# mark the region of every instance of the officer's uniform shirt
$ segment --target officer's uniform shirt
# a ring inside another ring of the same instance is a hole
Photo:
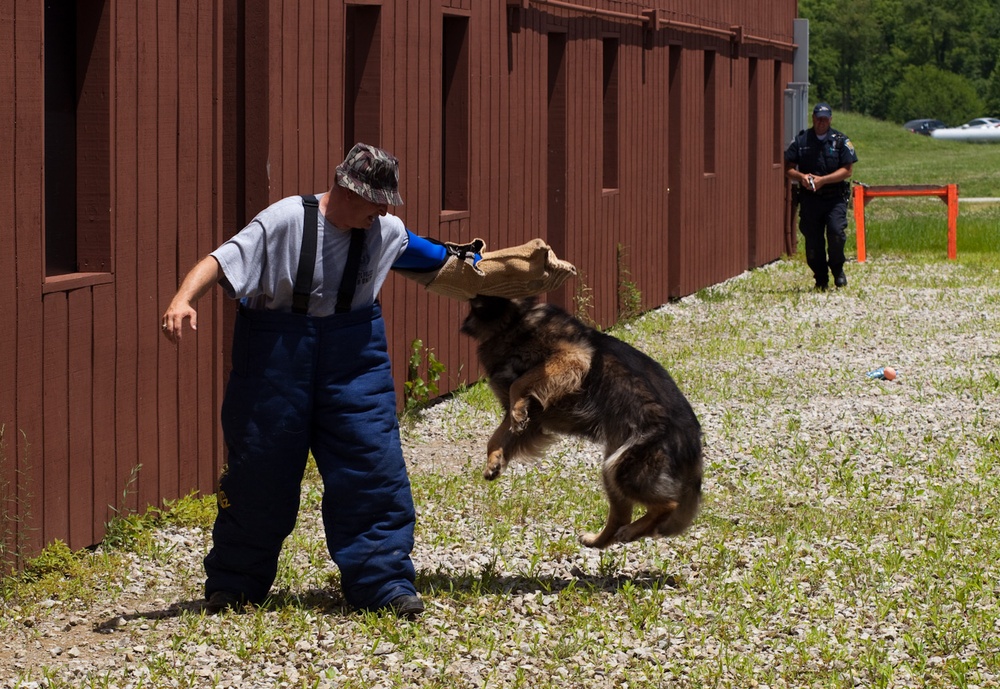
[[[799,132],[785,152],[785,160],[796,164],[801,173],[822,176],[857,162],[858,158],[853,145],[847,136],[831,127],[822,141],[816,134],[813,128]],[[838,184],[828,185],[819,191],[819,195],[824,196],[838,195],[844,193],[849,186],[846,180]],[[806,195],[813,193],[806,184],[801,186]]]

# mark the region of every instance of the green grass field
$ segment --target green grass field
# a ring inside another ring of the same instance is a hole
[[[852,180],[871,185],[933,185],[958,184],[960,198],[1000,198],[1000,143],[975,143],[940,140],[907,132],[899,125],[848,113],[839,113],[834,115],[833,126],[848,135],[858,151],[859,161],[854,170]],[[938,199],[916,198],[882,199],[872,199],[866,206],[866,245],[868,256],[889,252],[922,252],[947,254],[947,206]],[[977,253],[1000,252],[1000,201],[992,203],[965,203],[960,201],[957,241],[959,253]],[[855,225],[851,212],[848,251],[854,251]]]

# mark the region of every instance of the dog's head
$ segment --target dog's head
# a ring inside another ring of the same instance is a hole
[[[523,316],[538,300],[533,297],[513,300],[501,297],[482,295],[478,295],[469,301],[470,310],[461,327],[460,331],[478,341],[484,341],[503,331],[507,330]]]

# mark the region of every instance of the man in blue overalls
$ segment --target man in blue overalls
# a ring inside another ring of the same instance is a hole
[[[244,229],[199,262],[185,278],[163,317],[162,330],[171,343],[180,341],[184,320],[197,329],[196,301],[216,282],[240,302],[232,351],[232,370],[222,407],[222,424],[229,457],[218,490],[219,512],[213,531],[213,546],[205,561],[207,610],[211,612],[265,601],[275,578],[280,549],[296,523],[302,479],[310,449],[324,484],[322,512],[329,553],[339,568],[346,601],[358,609],[388,610],[404,618],[413,618],[425,609],[414,585],[415,573],[411,558],[415,513],[401,447],[385,328],[377,295],[391,268],[425,273],[443,266],[452,249],[413,234],[386,208],[403,203],[398,191],[398,161],[388,153],[371,145],[357,144],[337,168],[333,188],[317,197],[290,197],[278,201],[257,215]]]
[[[826,290],[831,272],[838,288],[848,285],[844,269],[848,203],[850,194],[849,178],[858,159],[854,147],[846,135],[831,128],[832,110],[827,103],[819,103],[814,108],[812,117],[813,127],[798,134],[785,151],[785,176],[799,184],[800,223],[799,228],[804,237],[807,263],[814,273],[816,289]]]

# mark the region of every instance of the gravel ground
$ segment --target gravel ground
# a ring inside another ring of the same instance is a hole
[[[706,565],[707,554],[719,550],[714,520],[753,520],[754,514],[730,510],[722,496],[736,484],[773,510],[835,509],[842,499],[824,472],[799,482],[803,456],[846,459],[857,480],[871,481],[885,503],[919,502],[929,474],[921,470],[921,444],[914,441],[902,467],[898,453],[882,451],[887,438],[949,437],[955,448],[952,475],[973,482],[984,456],[970,428],[997,427],[999,393],[963,392],[962,380],[996,377],[1000,288],[966,283],[962,265],[942,262],[918,267],[888,258],[849,267],[850,287],[822,294],[801,288],[809,279],[801,262],[780,262],[657,310],[667,326],[647,329],[636,323],[620,335],[663,360],[681,362],[675,372],[702,421],[706,450],[706,507],[691,531],[675,539],[618,546],[603,554],[574,546],[540,557],[533,543],[575,542],[576,528],[556,509],[544,521],[516,524],[514,534],[500,541],[484,520],[417,490],[420,524],[450,523],[451,534],[431,540],[420,525],[413,562],[433,590],[424,592],[428,613],[394,637],[392,625],[349,612],[335,587],[309,583],[337,576],[323,548],[315,492],[307,492],[295,542],[283,556],[282,571],[309,571],[309,582],[283,574],[281,594],[272,608],[247,615],[202,616],[196,613],[208,534],[198,529],[163,529],[155,557],[129,557],[127,566],[90,601],[51,600],[35,606],[6,601],[0,646],[0,688],[64,686],[125,687],[169,686],[244,687],[433,686],[695,686],[675,679],[699,663],[780,662],[782,650],[799,633],[823,634],[824,628],[789,610],[776,610],[769,625],[735,632],[731,638],[696,635],[718,613],[699,606],[698,589],[707,576],[738,577],[758,559],[769,536],[760,534],[730,545],[734,566],[721,572]],[[448,399],[427,409],[404,433],[405,452],[417,487],[422,474],[468,478],[469,487],[479,485],[485,445],[496,416]],[[509,491],[562,474],[597,471],[599,450],[568,439],[537,465],[514,465],[494,486]],[[586,599],[599,623],[594,632],[572,629],[578,639],[565,651],[566,669],[532,659],[564,619],[581,613],[564,611],[559,592],[585,583],[599,593]],[[851,644],[874,635],[889,639],[888,662],[906,621],[855,609],[850,595],[845,609],[830,618],[850,617],[843,657],[803,659],[803,667],[832,668],[851,664]],[[638,628],[629,621],[633,588],[679,591],[661,602],[661,621]],[[976,653],[954,650],[973,666],[957,686],[1000,686],[994,667]],[[718,330],[749,334],[745,346],[693,341],[702,328]],[[786,583],[810,588],[808,598],[836,595],[821,574]],[[902,375],[894,383],[867,380],[864,372],[885,364],[895,365]],[[924,679],[902,672],[883,686],[924,686]],[[829,544],[804,545],[797,566],[809,570],[811,553]],[[468,579],[486,572],[495,578],[479,595]],[[1000,628],[983,630],[984,644],[1000,651]],[[858,439],[872,436],[872,451],[865,457],[854,456]],[[434,646],[465,649],[441,659],[425,649]],[[637,680],[646,664],[660,668],[644,683]],[[284,627],[283,635],[269,635],[254,626]],[[705,352],[684,360],[685,347]],[[992,561],[983,575],[1000,575]],[[843,333],[818,346],[833,330]]]

